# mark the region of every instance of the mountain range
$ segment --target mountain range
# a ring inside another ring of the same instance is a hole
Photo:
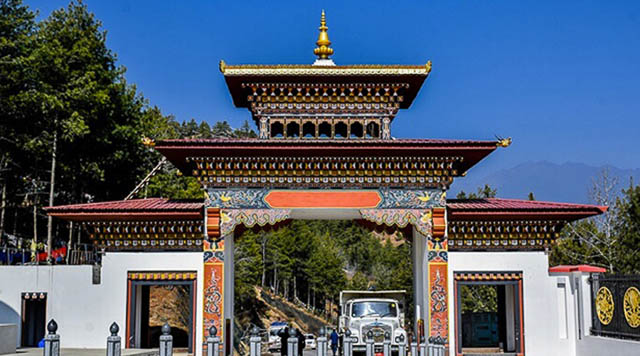
[[[474,174],[470,171],[467,177],[455,179],[448,196],[453,198],[461,191],[468,192],[476,192],[477,188],[489,184],[492,188],[497,189],[497,196],[503,198],[527,199],[530,192],[534,194],[536,200],[545,200],[563,202],[592,203],[589,192],[604,170],[608,170],[610,176],[617,178],[617,188],[620,192],[624,188],[628,187],[632,177],[636,185],[640,177],[640,168],[632,169],[623,169],[608,165],[600,166],[593,166],[582,163],[567,162],[562,164],[558,164],[546,161],[526,162],[512,168],[502,169],[486,174]]]

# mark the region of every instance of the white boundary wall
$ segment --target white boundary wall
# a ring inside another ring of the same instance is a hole
[[[55,319],[59,326],[58,333],[61,337],[61,348],[106,348],[106,339],[109,334],[108,329],[112,322],[117,322],[120,327],[120,335],[125,343],[127,288],[127,272],[132,271],[197,271],[196,310],[196,331],[195,350],[197,355],[202,354],[202,334],[203,256],[202,252],[119,252],[102,255],[101,284],[92,285],[92,265],[70,266],[0,266],[0,323],[18,324],[17,344],[19,347],[21,338],[20,332],[21,292],[47,292],[46,320]]]
[[[572,294],[569,299],[570,315],[569,320],[569,328],[573,327],[573,331],[572,336],[575,341],[574,354],[579,356],[640,355],[640,342],[606,337],[592,336],[589,331],[592,325],[591,302],[591,286],[589,281],[590,273],[576,272],[570,272],[568,273],[552,273],[552,275],[565,280],[572,285]]]
[[[473,271],[484,272],[522,272],[523,278],[523,312],[524,328],[523,332],[525,344],[524,351],[526,356],[575,355],[573,348],[575,344],[569,337],[562,339],[559,327],[559,320],[558,316],[560,312],[557,289],[557,280],[548,274],[548,255],[543,252],[449,252],[448,276],[449,284],[449,303],[450,355],[455,355],[455,339],[456,335],[454,310],[455,302],[453,290],[453,272]]]

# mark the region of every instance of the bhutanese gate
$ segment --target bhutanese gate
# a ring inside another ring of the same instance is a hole
[[[505,335],[500,336],[506,350],[522,356],[530,348],[532,354],[542,354],[554,332],[544,308],[555,308],[555,280],[549,276],[547,250],[565,223],[602,213],[604,208],[595,206],[505,199],[447,200],[447,190],[456,178],[464,176],[468,170],[499,147],[509,146],[510,140],[485,140],[400,139],[392,137],[392,122],[402,109],[409,109],[432,69],[431,62],[418,65],[334,65],[323,13],[314,65],[233,65],[220,61],[220,67],[235,106],[248,109],[259,130],[258,139],[189,139],[163,140],[152,145],[184,174],[196,177],[207,192],[204,201],[178,201],[159,198],[127,200],[53,207],[47,210],[51,216],[81,223],[96,246],[104,250],[101,282],[118,285],[122,293],[109,298],[97,296],[96,305],[112,305],[125,325],[126,347],[139,347],[140,285],[166,280],[183,283],[191,288],[192,302],[189,350],[201,355],[206,330],[214,324],[229,353],[233,319],[233,240],[246,228],[271,227],[297,219],[355,219],[372,228],[401,229],[412,245],[416,310],[421,311],[411,327],[423,330],[428,340],[447,344],[453,356],[462,352],[459,286],[477,283],[490,283],[500,286]]]

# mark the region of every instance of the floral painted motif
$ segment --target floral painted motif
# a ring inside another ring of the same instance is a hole
[[[448,260],[448,252],[446,251],[439,251],[429,250],[428,253],[428,261],[431,262],[447,262]]]
[[[446,205],[446,192],[439,189],[396,189],[382,188],[377,191],[380,197],[381,201],[378,208],[387,209],[403,208],[408,209],[427,209]],[[265,198],[271,190],[267,189],[209,189],[205,191],[206,197],[205,206],[210,207],[232,209],[266,209],[270,206],[265,202]]]
[[[224,252],[222,251],[205,251],[204,254],[204,263],[224,263]]]
[[[418,232],[426,236],[431,236],[431,210],[413,209],[361,209],[360,211],[362,218],[380,225],[385,225],[391,227],[396,226],[400,228],[403,228],[411,224],[415,227]]]
[[[444,207],[446,204],[446,192],[439,189],[423,189],[419,190],[411,189],[380,189],[379,192],[382,198],[382,201],[378,207],[383,209],[390,208],[426,209],[440,206]]]
[[[210,207],[234,209],[261,209],[268,208],[268,206],[264,201],[264,197],[268,194],[269,190],[265,189],[235,189],[231,190],[211,189],[205,190],[206,197],[205,206]]]
[[[222,337],[223,303],[224,303],[223,294],[224,283],[223,282],[224,265],[219,263],[208,263],[204,265],[204,273],[205,279],[203,316],[204,324],[204,335],[208,335],[208,331],[211,326],[215,326],[218,332],[218,336]]]
[[[221,211],[221,227],[220,225],[221,236],[225,236],[233,232],[233,231],[237,225],[242,224],[247,227],[272,225],[290,218],[290,209],[231,209]]]
[[[448,337],[448,317],[447,294],[447,263],[429,263],[429,297],[430,311],[429,334],[429,340],[436,341],[440,343],[447,343]]]

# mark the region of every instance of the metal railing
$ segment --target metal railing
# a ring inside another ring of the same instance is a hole
[[[595,274],[591,276],[591,297],[592,321],[591,334],[606,337],[626,339],[640,340],[640,315],[638,312],[640,297],[640,275]]]
[[[54,260],[54,264],[81,265],[91,265],[100,262],[99,254],[92,245],[84,244],[79,244],[68,250],[66,256],[59,256]],[[35,252],[31,249],[11,247],[0,247],[0,265],[24,265],[47,264],[46,260],[37,262],[38,256],[41,252]]]
[[[61,336],[57,334],[58,325],[52,318],[47,325],[47,334],[44,339],[43,356],[60,356],[60,348]],[[121,356],[122,348],[121,338],[118,334],[120,328],[114,321],[109,328],[109,335],[106,341],[106,356]],[[440,344],[427,344],[423,343],[411,343],[411,356],[445,356],[445,346]],[[166,323],[162,326],[159,338],[159,356],[173,356],[173,338],[170,325]],[[382,346],[383,356],[392,356],[391,338],[388,332],[384,334],[384,340],[382,344],[375,344],[372,333],[366,336],[366,356],[375,356],[374,350]],[[210,356],[220,356],[222,343],[217,334],[217,329],[212,326],[209,330],[209,335],[206,340],[206,346],[205,355]],[[262,354],[262,339],[259,333],[259,328],[254,326],[251,331],[250,342],[250,356],[258,356]],[[297,331],[292,328],[289,332],[286,345],[280,347],[287,347],[287,356],[304,356],[299,353]],[[325,328],[321,328],[317,340],[316,356],[328,356],[328,343]],[[343,347],[343,356],[353,356],[352,344],[356,339],[351,337],[350,331],[347,331],[344,336]],[[407,356],[407,340],[401,336],[396,339],[398,356]]]
[[[433,343],[428,344],[423,341],[420,343],[413,342],[410,347],[410,356],[445,356],[445,345],[441,344]],[[387,332],[384,336],[384,342],[376,344],[374,341],[372,332],[366,335],[366,356],[373,356],[376,354],[375,350],[381,347],[384,356],[391,356],[396,354],[392,348],[391,335]],[[280,345],[287,348],[287,356],[303,356],[298,354],[298,342],[297,331],[294,329],[290,329],[286,344]],[[257,356],[261,355],[261,345],[262,339],[259,335],[259,329],[255,326],[252,330],[250,340],[250,356]],[[316,356],[329,356],[328,349],[328,343],[325,328],[321,328],[317,340]],[[348,329],[344,334],[343,343],[343,356],[353,356],[353,345],[355,338],[351,337],[351,333]],[[397,352],[397,356],[407,356],[408,348],[407,339],[402,335],[396,338]]]

